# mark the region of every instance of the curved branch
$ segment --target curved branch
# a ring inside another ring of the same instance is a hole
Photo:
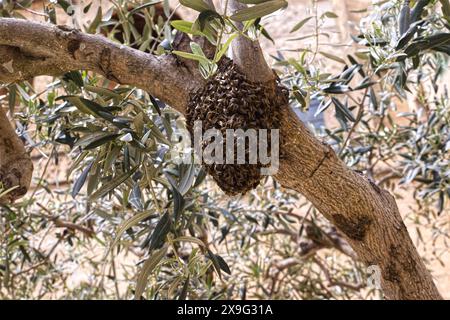
[[[183,111],[190,93],[203,83],[201,76],[182,64],[173,55],[156,56],[139,51],[113,42],[102,36],[85,34],[73,29],[62,26],[57,26],[24,20],[0,18],[0,82],[11,82],[25,79],[39,75],[60,75],[66,72],[76,70],[90,70],[101,74],[113,81],[123,84],[136,86],[145,90],[178,110]]]
[[[269,82],[275,79],[274,73],[265,60],[264,55],[258,40],[253,41],[243,36],[239,36],[231,44],[233,62],[238,65],[243,73],[247,76],[250,81],[257,82]],[[247,7],[246,5],[235,0],[228,0],[228,7],[231,14],[232,14],[239,10]],[[236,23],[236,25],[241,31],[243,28],[243,23]]]
[[[381,286],[386,297],[390,299],[442,299],[429,272],[418,253],[403,222],[394,198],[389,192],[380,188],[372,181],[347,167],[337,156],[331,147],[319,141],[295,115],[293,111],[286,107],[281,120],[282,156],[278,173],[275,178],[284,187],[295,190],[303,195],[332,223],[344,234],[350,245],[364,263],[368,266],[378,266],[381,272]]]
[[[203,84],[203,80],[193,65],[188,64],[178,60],[175,56],[167,55],[159,57],[117,44],[101,36],[90,35],[62,26],[57,26],[24,20],[0,18],[0,83],[9,83],[28,79],[40,75],[58,76],[70,71],[79,70],[87,70],[102,74],[109,79],[118,83],[132,85],[143,89],[182,112],[189,98],[189,93]],[[25,151],[23,144],[15,133],[4,112],[0,109],[0,194],[4,191],[11,188],[16,188],[1,199],[1,201],[12,201],[18,199],[26,193],[30,186],[32,174],[32,163],[29,156]],[[180,39],[181,44],[186,42]]]

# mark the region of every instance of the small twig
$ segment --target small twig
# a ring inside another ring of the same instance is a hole
[[[121,300],[120,299],[120,293],[118,285],[118,281],[116,268],[115,263],[114,250],[111,250],[111,265],[114,278],[114,285],[116,293],[117,299]]]
[[[345,140],[339,153],[339,156],[341,156],[346,148],[350,140],[352,135],[356,129],[356,128],[362,119],[362,117],[364,113],[364,105],[367,95],[368,92],[368,88],[366,88],[362,99],[358,106],[358,112],[357,117]]]
[[[44,17],[49,18],[49,15],[41,12],[38,12],[34,10],[27,8],[23,6],[18,2],[15,2],[15,6],[16,5],[22,9],[22,10],[26,11],[35,15],[43,16]]]
[[[50,211],[38,202],[36,204],[47,213],[50,213],[50,215],[45,215],[47,214],[40,213],[40,216],[44,217],[49,220],[52,221],[57,228],[64,228],[69,229],[73,231],[79,231],[83,233],[87,236],[90,237],[94,236],[95,232],[95,231],[89,228],[64,220],[61,219],[57,217],[52,216]]]
[[[321,269],[324,273],[326,279],[327,279],[329,287],[336,286],[344,287],[350,289],[350,290],[359,291],[365,287],[365,285],[363,284],[358,284],[356,285],[336,280],[332,279],[328,269],[326,267],[317,257],[314,257],[313,260]]]

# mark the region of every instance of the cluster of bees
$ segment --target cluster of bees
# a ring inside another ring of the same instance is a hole
[[[212,128],[218,129],[225,138],[227,129],[241,129],[245,131],[249,129],[280,129],[281,107],[283,103],[273,98],[267,87],[261,84],[249,82],[230,59],[224,58],[219,64],[218,72],[211,77],[203,88],[191,96],[186,115],[188,129],[193,137],[194,131],[194,121],[201,121],[203,132]],[[260,169],[265,166],[258,160],[256,164],[251,164],[249,160],[249,145],[246,141],[245,150],[245,164],[231,164],[227,163],[221,164],[204,164],[205,169],[213,178],[221,189],[229,195],[244,194],[258,186],[263,178]],[[212,141],[211,139],[202,141],[203,151]],[[235,134],[234,138],[235,154],[234,158],[236,162],[237,143]],[[268,148],[271,144],[270,134],[268,134]],[[222,155],[226,154],[225,148]]]

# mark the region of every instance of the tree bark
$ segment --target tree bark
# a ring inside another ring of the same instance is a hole
[[[349,169],[336,155],[331,147],[319,141],[305,126],[288,106],[284,106],[281,124],[282,157],[279,171],[275,178],[284,187],[297,191],[303,195],[332,223],[343,233],[361,260],[368,266],[378,266],[381,272],[381,286],[386,297],[390,299],[442,299],[429,272],[426,268],[413,243],[404,224],[393,196],[365,177]],[[248,78],[254,81],[265,82],[273,81],[274,74],[263,60],[258,41],[251,41],[243,36],[233,43],[233,54],[237,53],[240,57],[236,62]],[[246,6],[234,0],[228,0],[229,8],[233,12]]]
[[[280,162],[280,169],[275,178],[284,187],[295,190],[303,195],[332,223],[343,233],[358,256],[367,266],[378,266],[381,272],[381,286],[386,299],[442,299],[429,272],[425,266],[414,245],[403,222],[394,198],[389,192],[380,188],[372,181],[348,168],[337,156],[331,147],[318,141],[287,106],[283,112],[281,130],[283,157]]]
[[[32,162],[29,155],[26,151],[22,142],[16,134],[3,109],[0,106],[0,195],[6,191],[12,190],[5,195],[0,196],[0,204],[12,201],[19,198],[24,195],[27,191],[31,181],[33,169]]]
[[[387,299],[442,299],[429,273],[417,252],[403,223],[393,196],[363,176],[346,167],[330,147],[322,143],[305,127],[288,106],[282,106],[281,130],[282,146],[279,173],[274,177],[285,187],[300,192],[329,220],[343,233],[356,253],[368,266],[375,265],[381,269],[381,285]],[[102,37],[83,34],[66,28],[26,21],[0,18],[0,78],[0,83],[22,80],[26,77],[45,74],[58,75],[71,70],[85,69],[100,73],[114,81],[139,87],[184,113],[191,93],[202,87],[204,82],[195,67],[171,55],[157,57],[115,44]],[[275,76],[262,58],[262,53],[258,42],[239,37],[233,45],[234,60],[251,81],[272,82]],[[12,59],[14,72],[6,73],[1,66]],[[235,5],[234,1],[229,0],[230,6]],[[259,62],[250,64],[246,61]]]
[[[109,79],[118,83],[136,86],[149,92],[179,110],[184,110],[190,93],[203,84],[203,79],[199,73],[192,73],[189,67],[181,63],[179,59],[172,55],[156,56],[121,45],[112,42],[103,36],[86,34],[64,26],[58,26],[30,21],[6,18],[0,18],[0,83],[5,83],[25,80],[37,75],[44,75],[59,76],[69,71],[80,70],[89,70],[103,75]]]

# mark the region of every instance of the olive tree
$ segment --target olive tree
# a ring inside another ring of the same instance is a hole
[[[81,172],[72,189],[72,196],[77,197],[89,174],[87,200],[93,203],[120,190],[119,203],[136,207],[138,213],[119,230],[121,235],[134,223],[155,217],[158,221],[154,230],[143,243],[150,248],[150,256],[143,265],[136,289],[136,296],[141,296],[150,272],[169,251],[164,239],[171,233],[173,240],[198,242],[217,270],[227,272],[228,267],[221,257],[212,253],[201,237],[187,237],[180,233],[180,225],[188,226],[186,211],[195,212],[195,203],[189,197],[190,191],[201,183],[203,172],[190,166],[176,166],[177,172],[166,170],[163,175],[159,144],[171,145],[166,136],[174,129],[162,119],[163,134],[143,109],[149,107],[155,115],[161,113],[160,106],[165,104],[189,118],[200,103],[200,96],[206,92],[213,98],[218,98],[215,78],[228,58],[247,84],[257,88],[256,105],[270,104],[274,112],[263,116],[269,119],[276,116],[275,126],[280,129],[280,166],[273,178],[288,194],[299,193],[336,228],[339,234],[338,242],[367,266],[377,266],[381,273],[381,287],[386,298],[393,299],[441,299],[430,274],[411,240],[393,195],[373,179],[373,168],[348,164],[357,157],[365,157],[370,162],[377,157],[375,145],[386,145],[393,140],[385,139],[380,130],[389,134],[385,121],[389,116],[387,112],[379,110],[386,101],[380,101],[376,85],[380,85],[381,91],[396,90],[400,96],[409,89],[414,72],[432,56],[448,54],[449,33],[441,30],[448,28],[447,2],[442,0],[442,14],[425,12],[441,5],[435,1],[393,1],[378,12],[379,23],[370,24],[355,41],[367,48],[357,55],[368,62],[359,62],[351,55],[347,64],[342,58],[326,55],[330,59],[346,64],[343,72],[336,77],[317,74],[308,66],[308,59],[320,53],[305,50],[299,59],[276,58],[277,73],[268,64],[258,41],[259,36],[271,37],[261,23],[261,18],[289,5],[283,0],[259,1],[225,0],[218,9],[212,1],[186,0],[179,3],[200,13],[196,22],[178,21],[165,23],[161,33],[166,39],[154,50],[145,51],[145,39],[141,39],[144,50],[137,50],[97,34],[101,17],[85,32],[52,23],[42,23],[16,18],[0,18],[0,82],[14,89],[15,84],[43,74],[60,79],[69,94],[56,98],[55,94],[41,112],[49,118],[46,125],[50,127],[58,122],[58,140],[79,151],[75,163]],[[0,179],[4,190],[1,199],[4,204],[20,199],[29,189],[33,171],[32,161],[4,112],[0,109]],[[337,142],[334,146],[320,139],[300,120],[291,105],[307,108],[312,95],[320,100],[319,113],[333,105],[342,129],[325,133]],[[437,195],[443,209],[448,192],[448,162],[445,170],[445,140],[436,142],[434,159],[443,165],[433,171],[421,170],[408,163],[408,182],[418,181],[433,189],[430,196]],[[448,135],[448,106],[442,101],[432,112],[444,115],[432,121],[443,121],[438,126]],[[153,188],[158,182],[167,188],[172,202],[163,208]],[[244,109],[245,87],[235,86],[237,107]],[[149,194],[155,210],[149,210],[142,194],[144,190]],[[374,147],[354,152],[362,140]],[[83,127],[83,117],[94,117],[97,121]],[[97,86],[96,74],[110,81]],[[294,28],[297,33],[307,21],[300,21]],[[112,82],[123,86],[117,90],[108,89]],[[391,149],[385,160],[395,158],[395,149]],[[349,100],[356,103],[357,116],[349,105]],[[359,84],[352,84],[358,74],[362,79]],[[431,122],[425,129],[431,131],[436,122]],[[359,126],[366,128],[366,133],[356,132]],[[213,107],[221,102],[212,100],[208,104]],[[402,172],[393,171],[397,179]],[[221,175],[215,177],[220,186]],[[141,8],[146,11],[153,3]],[[236,172],[243,170],[236,164]]]

